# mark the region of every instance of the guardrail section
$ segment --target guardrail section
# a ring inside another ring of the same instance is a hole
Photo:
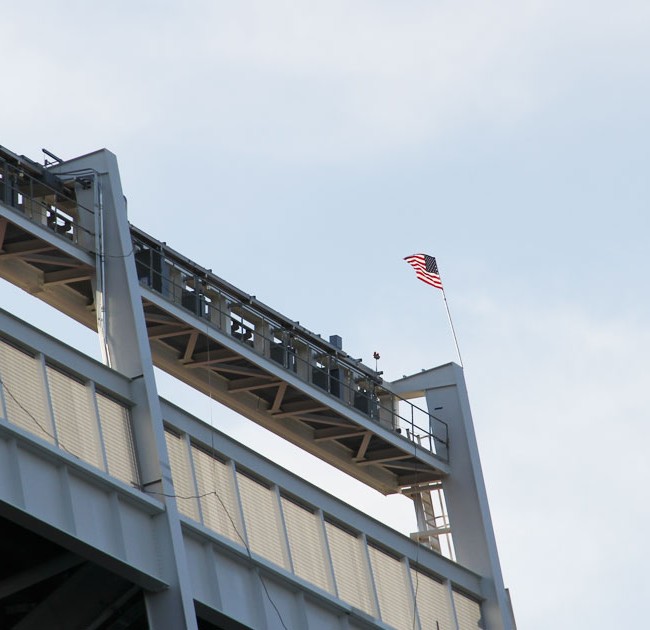
[[[140,485],[133,441],[129,408],[97,387],[95,383],[64,370],[39,353],[0,337],[0,381],[1,415],[7,421],[56,446],[69,454],[86,462],[133,487]]]
[[[434,628],[441,630],[476,630],[481,616],[480,603],[458,591],[448,580],[415,566],[415,561],[388,548],[379,540],[374,540],[333,514],[327,513],[233,460],[194,440],[186,433],[168,424],[165,432],[179,512],[241,548],[253,560],[259,557],[357,609],[397,629]],[[422,555],[432,552],[422,547]]]
[[[231,285],[132,226],[131,231],[138,278],[142,284],[263,357],[272,361],[319,391],[323,391],[386,428],[393,430],[443,459],[447,459],[447,427],[444,422],[408,401],[393,393],[377,372],[349,356],[345,352]],[[160,331],[150,328],[151,334],[171,345],[179,352],[187,368],[206,367],[231,379],[230,391],[254,391],[272,405],[282,398],[278,393],[279,384],[241,366],[236,369],[231,365],[233,357],[221,352],[198,351],[197,336],[190,336],[186,343],[181,330],[160,326]],[[150,321],[157,323],[160,315],[152,312]],[[320,439],[334,439],[329,434]]]
[[[28,165],[21,164],[19,157],[15,165],[0,155],[0,202],[17,210],[31,221],[49,229],[59,235],[89,251],[94,248],[95,222],[94,212],[78,203],[75,197],[74,186],[66,186],[57,178],[35,163],[31,170],[38,168],[41,172],[36,177],[31,174]],[[93,184],[86,174],[77,178],[81,185],[88,188]]]

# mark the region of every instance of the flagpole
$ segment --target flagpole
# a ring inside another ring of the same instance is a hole
[[[455,330],[451,316],[449,306],[444,289],[441,286],[441,289],[446,309],[448,319],[454,340],[457,353],[459,360],[460,366],[464,368],[463,363]]]
[[[404,258],[415,270],[417,278],[430,286],[440,289],[442,292],[448,319],[452,333],[459,361],[461,367],[464,367],[455,330],[451,316],[449,306],[444,289],[435,257],[420,253],[408,256]]]

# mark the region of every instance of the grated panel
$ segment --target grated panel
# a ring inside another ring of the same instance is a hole
[[[199,448],[192,446],[191,451],[200,499],[203,523],[207,527],[227,537],[240,545],[244,545],[243,534],[230,470],[226,465]]]
[[[129,408],[96,391],[96,400],[102,432],[109,474],[134,487],[139,487],[139,478]]]
[[[447,586],[426,575],[419,571],[412,569],[411,574],[413,590],[416,595],[417,611],[422,629],[432,628],[436,630],[455,630],[453,623]]]
[[[37,436],[49,442],[54,444],[54,434],[45,400],[40,365],[38,360],[4,341],[0,341],[0,376],[3,382],[2,393],[5,401],[7,420]]]
[[[458,625],[458,630],[477,630],[482,628],[481,619],[481,612],[480,605],[475,601],[455,591],[453,593],[454,606],[455,606]]]
[[[326,556],[324,545],[321,520],[317,515],[282,496],[281,502],[288,535],[289,545],[295,574],[327,591],[332,592],[328,582],[326,566]]]
[[[400,561],[369,545],[369,555],[379,602],[380,612],[382,621],[400,630],[412,630],[414,623],[413,619],[414,613],[414,603],[407,580],[407,575],[405,567]]]
[[[326,521],[325,524],[337,588],[339,597],[347,602],[371,615],[376,616],[370,592],[369,578],[362,541],[355,536]]]
[[[200,521],[197,494],[194,484],[186,443],[182,436],[179,436],[165,429],[165,436],[172,475],[172,477],[178,510],[183,514],[197,521]]]
[[[282,546],[278,521],[278,507],[275,493],[269,489],[238,471],[237,479],[242,505],[250,549],[257,554],[264,557],[278,565],[288,569],[288,565]]]

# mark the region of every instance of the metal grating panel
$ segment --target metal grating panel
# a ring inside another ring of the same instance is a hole
[[[181,437],[165,429],[165,435],[174,488],[178,510],[183,514],[197,521],[200,521],[197,493],[194,484],[186,441]]]
[[[46,370],[59,446],[66,451],[99,468],[104,469],[104,464],[97,423],[94,410],[91,406],[89,392],[86,386],[54,368],[47,366]]]
[[[417,607],[420,622],[422,629],[431,628],[438,630],[454,630],[447,586],[428,576],[419,571],[412,569],[411,574],[413,590],[416,595]]]
[[[226,465],[199,448],[192,446],[191,450],[201,507],[203,524],[213,530],[240,544],[245,544],[233,485],[231,472]]]
[[[325,562],[326,555],[324,545],[321,520],[315,514],[282,496],[281,502],[288,536],[290,550],[295,574],[327,591],[331,592]]]
[[[238,471],[237,479],[249,544],[251,551],[264,557],[278,565],[288,569],[288,564],[280,538],[281,534],[279,526],[277,498],[274,492]]]
[[[45,401],[41,372],[39,362],[33,357],[5,342],[0,340],[0,375],[2,379],[2,394],[5,400],[7,420],[41,438],[53,444],[54,440],[54,433]]]
[[[455,591],[453,593],[454,607],[455,605],[458,626],[458,630],[476,630],[482,628],[480,605],[475,601]]]
[[[414,604],[409,585],[405,566],[400,561],[369,545],[368,550],[377,593],[382,621],[400,630],[411,630],[414,626]]]
[[[98,392],[96,392],[96,401],[102,432],[109,474],[135,487],[139,487],[139,479],[129,409],[123,405]]]
[[[369,577],[362,542],[355,536],[326,521],[325,525],[331,554],[338,595],[342,599],[371,615],[376,615],[372,601],[370,591]]]

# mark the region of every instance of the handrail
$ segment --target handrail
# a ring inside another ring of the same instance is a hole
[[[239,342],[297,375],[304,381],[322,390],[387,428],[405,434],[410,441],[446,459],[448,427],[443,421],[391,391],[378,373],[324,339],[291,320],[136,228],[130,226],[139,279],[167,299],[182,306]],[[47,172],[42,177],[36,176],[19,161],[14,164],[0,154],[0,202],[18,210],[31,221],[47,228],[92,253],[94,246],[95,215],[93,211],[78,203],[74,191],[55,178],[50,186]]]
[[[62,186],[58,189],[44,181],[28,173],[26,169],[11,164],[0,156],[0,202],[21,212],[31,221],[49,229],[63,237],[91,252],[94,241],[94,230],[88,226],[94,226],[94,212],[77,202],[74,196],[74,191],[67,189],[65,193]],[[85,222],[81,212],[89,213],[90,217]]]
[[[272,360],[283,368],[384,426],[400,433],[404,432],[407,439],[444,459],[447,459],[448,428],[445,422],[391,391],[383,382],[379,374],[284,316],[275,317],[276,312],[175,252],[132,226],[131,231],[139,281],[171,302],[181,306],[214,327],[265,358]]]

